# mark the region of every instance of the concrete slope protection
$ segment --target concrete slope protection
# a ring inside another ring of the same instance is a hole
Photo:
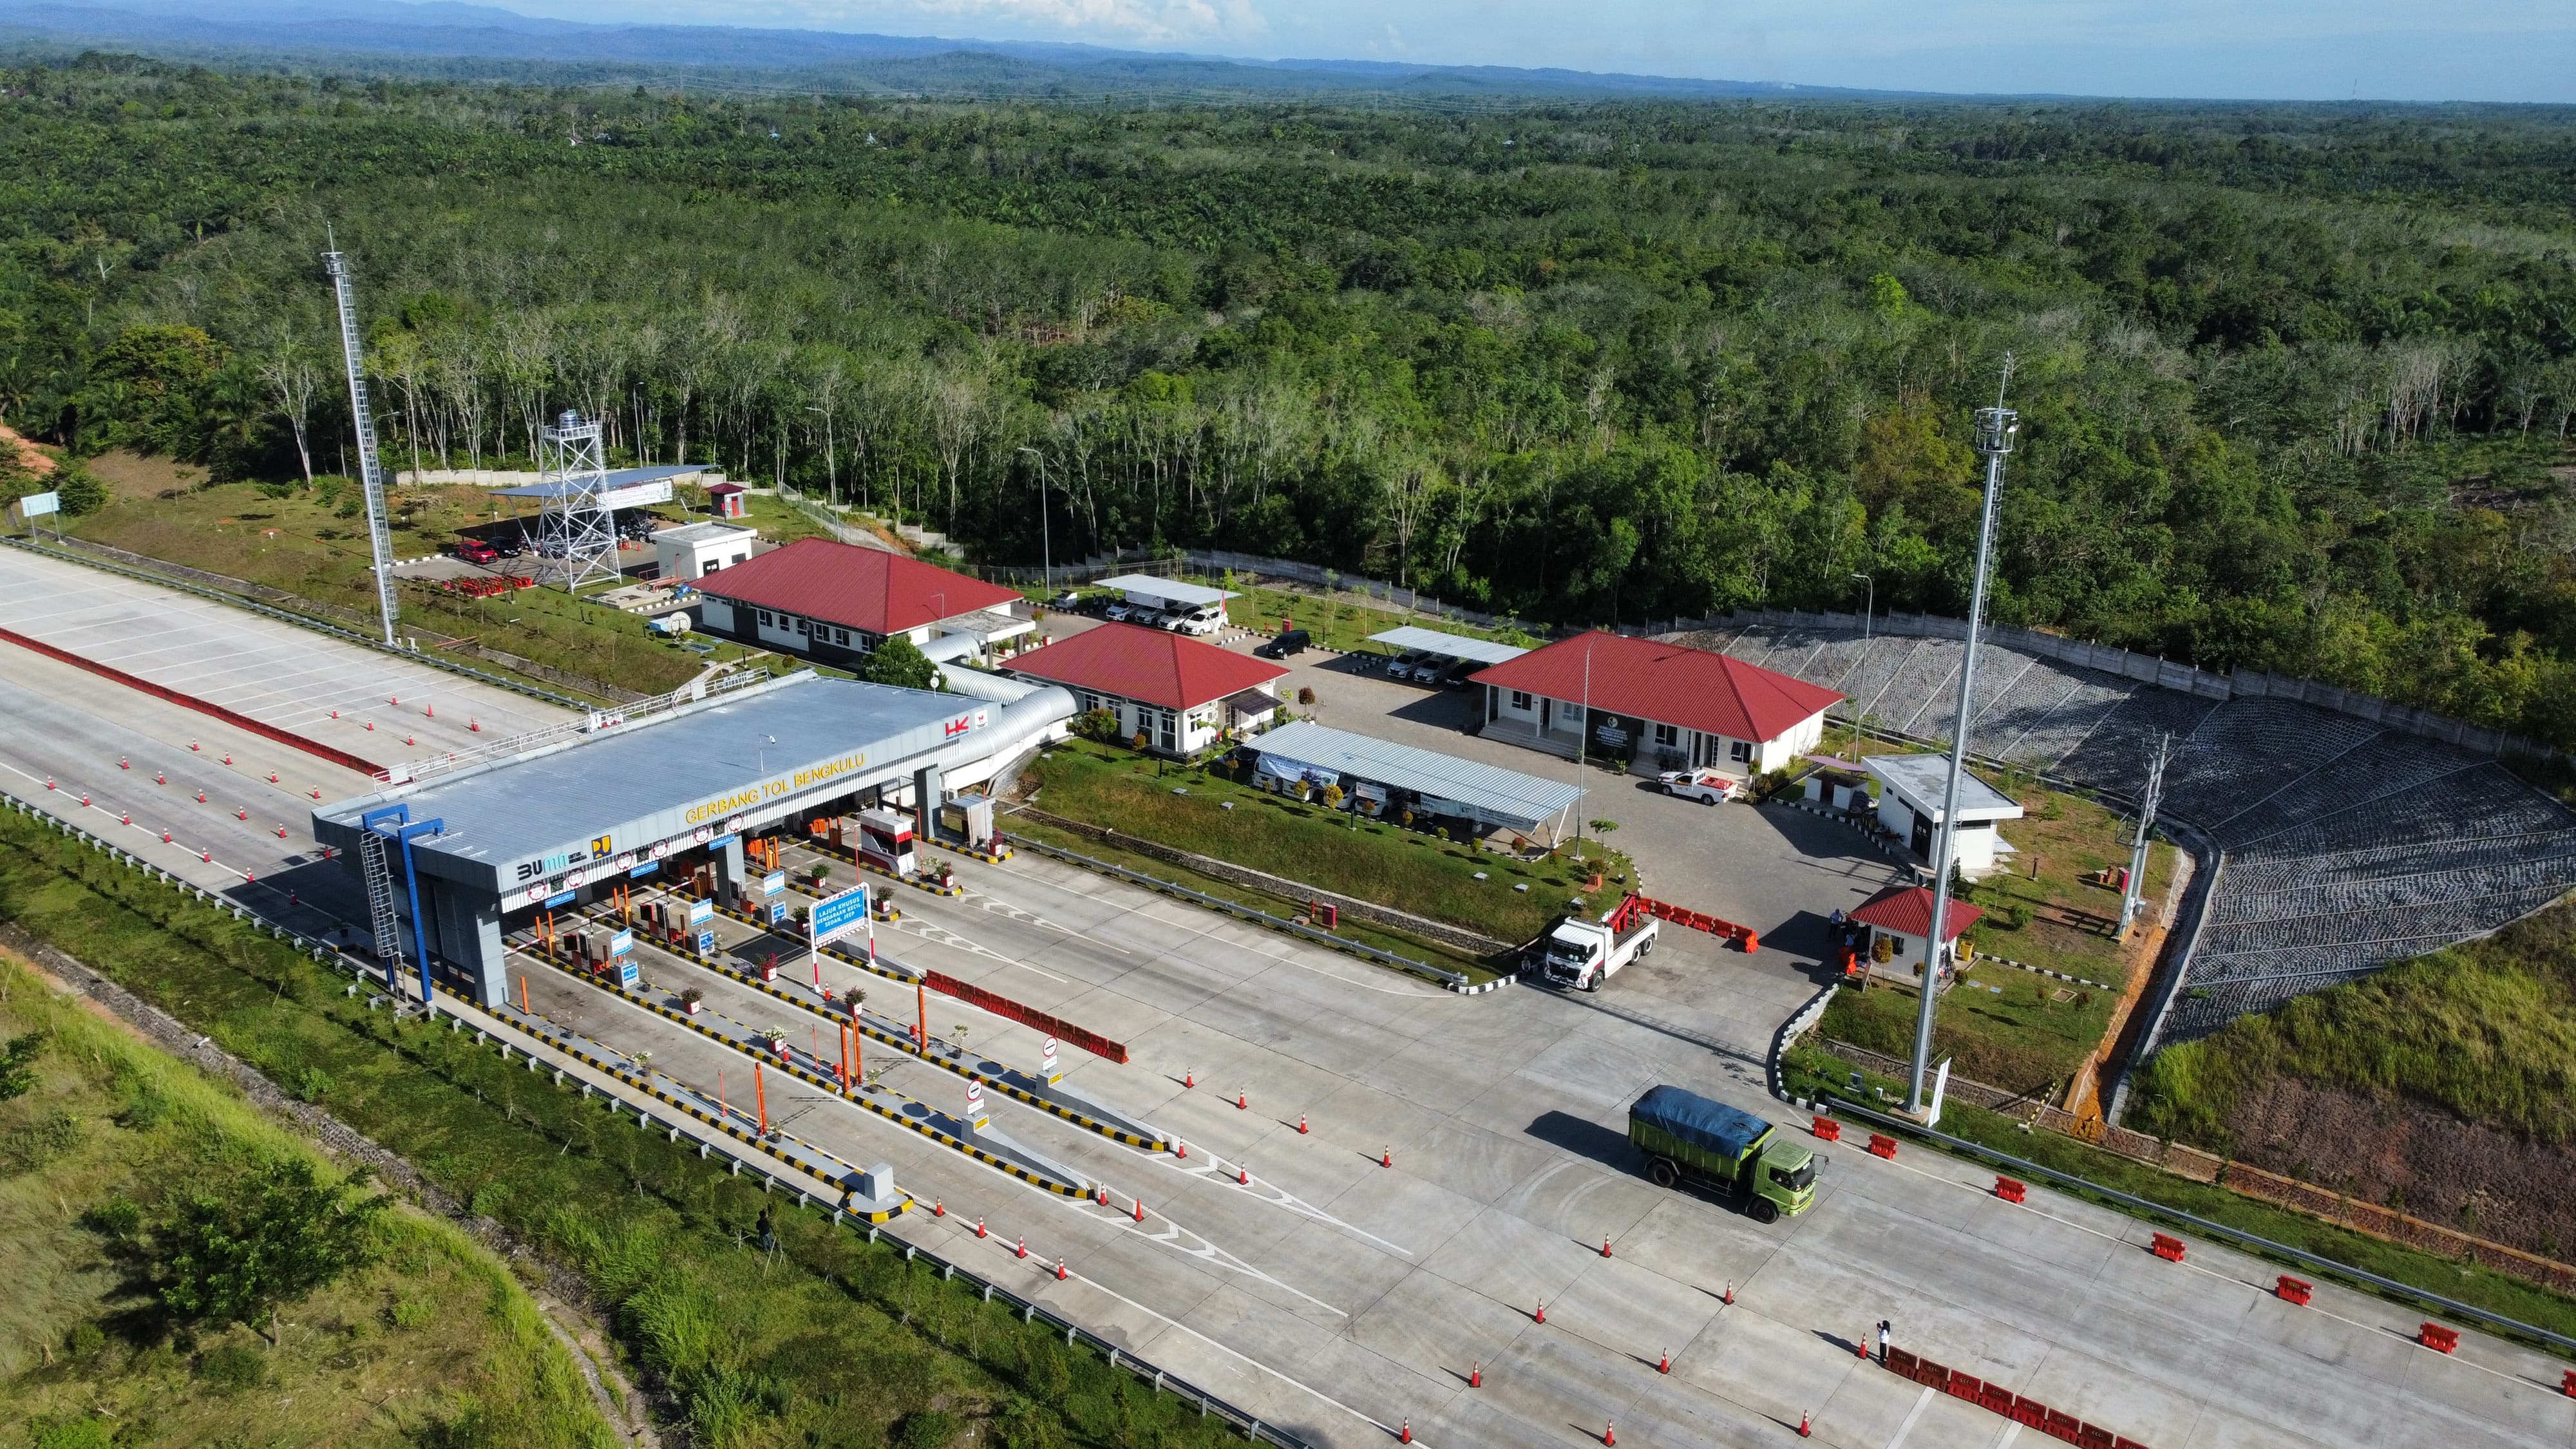
[[[1972,723],[1974,751],[2127,799],[2139,793],[2160,739],[2171,738],[2162,812],[2191,823],[2224,859],[2176,991],[2145,1049],[2203,1037],[2238,1017],[2496,929],[2576,889],[2576,816],[2486,755],[2301,702],[2253,697],[2216,701],[1997,646],[1981,665]],[[1760,624],[1675,637],[1843,691],[1841,712],[1916,737],[1947,737],[1962,645],[1958,640],[1885,634],[1864,639],[1858,629]]]
[[[827,1022],[738,978],[782,939],[727,916],[713,923],[730,975],[664,953],[643,962],[647,1002],[512,955],[507,994],[556,1035],[648,1061],[665,1089],[736,1112],[752,1090],[772,1123],[832,1162],[890,1165],[918,1207],[885,1225],[1317,1443],[1373,1447],[1400,1431],[1433,1445],[1560,1445],[1611,1426],[1629,1444],[1772,1444],[1807,1420],[1821,1443],[1994,1445],[1995,1415],[1860,1361],[1853,1349],[1883,1319],[1901,1348],[2150,1445],[2568,1445],[2576,1427],[2555,1360],[2471,1333],[2448,1355],[2418,1346],[2418,1315],[2324,1285],[2304,1307],[2276,1299],[2267,1265],[2196,1244],[2183,1263],[2157,1257],[2146,1226],[2036,1188],[2018,1205],[1994,1197],[1990,1173],[1910,1150],[1889,1161],[1830,1146],[1815,1208],[1774,1227],[1643,1179],[1622,1130],[1628,1102],[1666,1081],[1782,1122],[1761,1081],[1767,1033],[1744,1006],[1775,986],[1737,953],[1659,951],[1596,1003],[1533,990],[1466,998],[1045,859],[958,863],[959,894],[902,893],[902,919],[877,926],[882,950],[1126,1042],[1130,1062],[1067,1054],[1067,1085],[1174,1140],[1149,1152],[1005,1095],[986,1096],[995,1125],[1030,1151],[1108,1190],[1110,1201],[1045,1190],[785,1072],[749,1079],[760,1045],[708,1036],[665,1013],[686,989],[760,1039],[783,1035],[798,1062],[838,1066]],[[9,792],[79,814],[49,770],[144,793],[115,763],[141,740],[177,760],[200,717],[155,701],[91,739],[106,704],[50,700],[43,686],[0,698],[27,722],[0,740]],[[1040,1059],[1037,1031],[953,997],[927,999],[841,960],[781,963],[896,1022],[925,1009],[938,1037],[1022,1072]],[[891,1091],[953,1119],[965,1110],[961,1076],[919,1055],[870,1046],[858,1068]],[[274,884],[151,838],[130,848],[175,874],[268,909]],[[191,793],[179,805],[262,837]],[[115,686],[48,660],[83,689]]]

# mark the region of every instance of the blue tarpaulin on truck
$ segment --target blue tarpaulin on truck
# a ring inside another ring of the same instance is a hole
[[[1771,1124],[1741,1110],[1711,1100],[1676,1086],[1660,1085],[1648,1090],[1631,1108],[1631,1114],[1685,1142],[1730,1157],[1739,1157]]]

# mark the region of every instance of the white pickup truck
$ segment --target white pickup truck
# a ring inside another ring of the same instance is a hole
[[[1738,787],[1738,780],[1712,769],[1664,771],[1657,777],[1662,792],[1676,798],[1693,799],[1709,805],[1720,804],[1731,798]]]
[[[1597,920],[1570,915],[1542,941],[1541,975],[1548,984],[1575,989],[1598,990],[1602,982],[1631,962],[1651,952],[1661,923],[1644,908],[1638,897],[1631,895]]]

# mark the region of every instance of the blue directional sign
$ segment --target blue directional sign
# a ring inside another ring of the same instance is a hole
[[[783,872],[771,872],[764,877],[762,884],[763,895],[775,895],[783,893],[786,888],[787,878]]]
[[[631,953],[634,947],[634,940],[631,930],[621,929],[612,935],[610,942],[610,955],[615,956],[623,956]]]
[[[809,919],[812,946],[817,949],[844,936],[866,929],[868,920],[868,894],[866,885],[861,883],[814,904]]]
[[[572,903],[576,896],[576,892],[570,891],[565,891],[549,898],[543,903],[545,908],[551,909]]]
[[[640,989],[640,970],[632,958],[620,958],[617,965],[619,983],[622,988],[630,991]]]
[[[702,955],[713,955],[715,949],[716,937],[712,931],[700,931],[697,937],[697,950]]]
[[[687,922],[692,925],[700,925],[712,920],[714,913],[712,901],[701,899],[690,902],[688,909]]]

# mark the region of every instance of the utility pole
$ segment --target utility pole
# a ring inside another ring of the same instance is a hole
[[[1935,826],[1933,904],[1925,948],[1920,1002],[1907,1104],[1907,1112],[1921,1115],[1933,1041],[1935,1008],[1955,857],[1955,840],[1970,729],[1974,681],[2004,463],[2018,428],[2017,413],[2002,406],[2014,365],[2013,355],[2006,353],[1996,406],[1977,412],[1974,448],[1987,462],[1973,580],[1942,813]]]
[[[1871,627],[1874,616],[1874,576],[1855,572],[1849,575],[1850,579],[1864,582],[1867,587],[1867,592],[1863,618],[1864,628],[1864,639],[1863,660],[1867,657],[1871,634]],[[1852,757],[1855,764],[1859,762],[1862,718],[1856,707],[1852,722],[1853,735],[1852,746]]]
[[[389,647],[396,645],[398,610],[384,482],[362,370],[362,348],[356,318],[352,275],[333,237],[332,249],[323,254],[327,270],[334,282],[346,374],[351,399],[353,427],[358,445],[362,491],[369,529],[372,565],[379,608],[383,643]]]
[[[2162,781],[2170,745],[2170,731],[2160,737],[2158,749],[2150,770],[2138,820],[2131,861],[2124,887],[2118,934],[2123,940],[2144,904],[2143,895],[2152,832],[2160,805]]]
[[[1048,481],[1044,453],[1035,448],[1021,445],[1017,451],[1031,455],[1037,459],[1041,479],[1040,502],[1042,533],[1042,567],[1048,598],[1053,598],[1051,563],[1051,524],[1048,514]]]

